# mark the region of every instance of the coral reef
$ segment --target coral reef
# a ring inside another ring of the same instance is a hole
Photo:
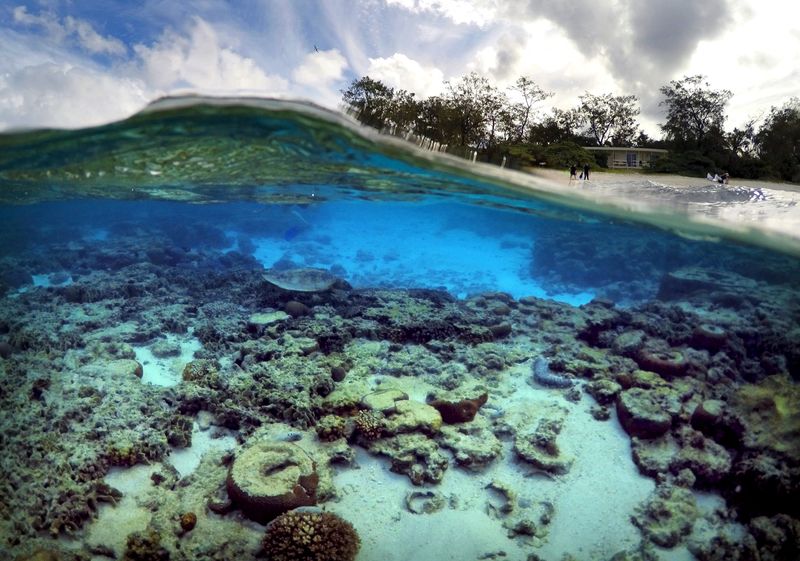
[[[698,515],[694,497],[689,490],[680,487],[668,485],[659,485],[648,500],[638,508],[632,519],[633,523],[642,530],[646,538],[661,547],[672,548],[679,544],[684,537],[690,533]]]
[[[436,483],[440,482],[449,466],[449,461],[435,442],[420,434],[400,434],[400,435],[379,439],[369,444],[369,451],[373,453],[387,456],[391,462],[391,470],[397,473],[406,474],[414,485],[422,485],[426,483]]]
[[[152,529],[142,532],[138,532],[130,535],[127,539],[127,546],[123,556],[123,561],[169,561],[170,557],[169,553],[161,544],[161,539],[159,533]]]
[[[536,468],[550,474],[560,475],[568,472],[575,459],[562,453],[556,441],[564,425],[567,412],[563,407],[551,407],[540,413],[532,431],[517,433],[514,442],[514,449],[519,457]]]
[[[333,513],[325,512],[294,511],[282,515],[268,524],[263,540],[263,548],[270,561],[353,561],[360,547],[360,540],[356,531],[350,523]]]
[[[187,512],[180,515],[179,521],[182,531],[187,532],[193,530],[197,523],[197,515],[192,512]]]
[[[315,291],[303,291],[303,284],[270,285],[244,237],[242,251],[231,251],[223,226],[161,226],[148,233],[125,221],[115,226],[108,242],[50,241],[34,256],[0,258],[0,276],[6,290],[17,290],[42,270],[67,272],[73,283],[12,293],[0,305],[0,448],[0,468],[7,478],[0,484],[0,554],[6,558],[59,558],[64,561],[97,557],[212,561],[254,556],[261,538],[256,526],[229,512],[224,495],[249,518],[287,529],[280,540],[324,531],[317,514],[289,510],[335,497],[330,464],[356,466],[361,453],[386,456],[392,469],[420,487],[441,483],[448,470],[489,478],[501,462],[562,479],[572,477],[572,458],[563,453],[568,414],[586,391],[594,400],[593,416],[618,419],[631,439],[632,458],[641,473],[658,481],[657,491],[635,514],[646,545],[619,558],[647,559],[647,547],[681,544],[700,513],[690,498],[692,488],[724,496],[729,525],[740,524],[741,534],[720,532],[702,544],[702,535],[687,544],[699,559],[797,559],[800,494],[799,396],[796,381],[800,376],[800,309],[795,286],[780,275],[788,266],[746,257],[727,268],[714,256],[699,256],[689,242],[664,255],[662,240],[627,239],[598,248],[595,235],[577,235],[565,228],[546,229],[533,249],[535,272],[550,292],[599,287],[596,300],[580,307],[532,297],[516,299],[501,292],[478,293],[459,300],[442,290],[356,289],[326,274]],[[87,527],[123,497],[104,480],[112,467],[126,468],[157,463],[151,487],[137,500],[149,519],[121,545],[87,542]],[[546,538],[553,512],[536,517],[513,501],[497,500],[489,509],[513,539],[538,543]],[[167,464],[175,448],[233,437],[242,447],[238,454],[212,453],[195,472],[181,473]],[[143,383],[158,365],[142,358],[143,349],[173,365],[177,386],[164,387]],[[422,514],[438,508],[444,499],[433,487],[410,492],[407,508]],[[265,555],[288,559],[301,550],[266,546]],[[339,556],[355,556],[352,537],[345,528]],[[179,343],[194,337],[202,346],[187,360]],[[56,539],[67,533],[76,546],[70,553]],[[538,398],[521,406],[514,391]],[[542,385],[573,388],[565,392],[546,390]],[[584,259],[598,250],[600,259]]]
[[[384,428],[383,417],[371,411],[363,410],[357,413],[354,418],[355,432],[368,441],[376,440],[382,436]]]
[[[463,468],[473,471],[482,471],[501,455],[502,447],[500,440],[494,434],[486,421],[476,421],[469,424],[444,425],[441,430],[441,434],[436,438],[439,444],[453,453],[455,462]]]
[[[315,430],[320,440],[327,441],[333,441],[346,436],[346,432],[347,426],[346,421],[343,417],[336,415],[325,415],[316,423]]]
[[[625,430],[632,436],[643,438],[654,438],[664,434],[672,427],[673,418],[680,409],[680,401],[671,390],[664,388],[649,389],[639,388],[631,388],[620,393],[617,399],[617,412],[621,423]]]

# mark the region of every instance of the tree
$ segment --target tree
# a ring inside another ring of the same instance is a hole
[[[771,174],[785,180],[796,182],[800,182],[800,98],[790,98],[781,108],[772,107],[770,112],[756,136],[757,149],[761,159]]]
[[[636,105],[637,99],[635,95],[626,95],[614,96],[610,94],[594,95],[587,92],[579,98],[581,102],[578,110],[587,128],[587,134],[593,138],[598,146],[603,146],[608,141],[613,139],[613,144],[618,145],[623,144],[629,146],[638,129],[636,119],[640,111]]]
[[[745,123],[741,129],[737,127],[731,132],[725,135],[727,149],[730,150],[733,155],[742,157],[752,155],[755,150],[755,119],[750,119]]]
[[[507,135],[510,116],[508,99],[505,93],[495,87],[490,85],[484,92],[481,101],[484,112],[485,133],[484,138],[480,143],[481,147],[485,148],[491,151],[497,144],[499,135]]]
[[[448,143],[452,142],[451,134],[451,124],[452,120],[450,108],[447,100],[440,96],[432,96],[425,99],[420,102],[419,113],[414,132],[440,143]]]
[[[494,104],[487,99],[491,95],[492,87],[488,80],[474,72],[464,76],[456,83],[445,82],[447,90],[446,99],[449,104],[456,134],[456,143],[461,146],[478,146],[484,137],[484,127],[486,123],[486,107]]]
[[[674,143],[680,149],[696,148],[707,152],[711,149],[710,145],[717,143],[722,135],[725,116],[724,111],[726,105],[732,96],[729,90],[712,90],[702,75],[686,76],[679,80],[674,80],[659,90],[666,98],[659,104],[666,107],[666,122],[660,125],[668,140]]]
[[[415,99],[415,94],[404,90],[394,91],[391,101],[389,105],[387,119],[401,130],[410,130],[415,129],[419,116],[421,107],[421,103]]]
[[[363,124],[377,128],[382,128],[391,111],[394,94],[394,90],[377,80],[373,80],[367,75],[352,82],[348,88],[342,91],[344,103],[354,111],[358,120]]]
[[[657,148],[661,146],[661,142],[653,139],[643,130],[639,130],[636,134],[632,140],[631,144],[635,147],[648,148]]]
[[[551,115],[546,117],[542,122],[531,126],[528,138],[531,143],[535,144],[548,145],[566,142],[579,142],[582,140],[579,134],[579,130],[583,125],[582,115],[575,109],[565,110],[554,108]]]
[[[529,131],[533,109],[534,105],[554,95],[554,92],[546,92],[531,79],[523,76],[518,78],[514,86],[513,85],[510,89],[522,96],[522,101],[511,106],[510,110],[512,131],[510,140],[517,142],[522,142]]]

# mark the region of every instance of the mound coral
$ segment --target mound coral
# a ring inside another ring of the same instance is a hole
[[[327,512],[291,511],[278,517],[268,525],[263,541],[263,546],[269,561],[353,561],[360,547],[360,540],[356,531],[351,524],[337,515]]]
[[[184,532],[191,531],[196,526],[197,522],[197,515],[193,512],[187,512],[180,515],[179,521],[181,528]]]
[[[330,442],[336,440],[345,436],[346,430],[346,423],[343,417],[335,415],[326,415],[320,419],[315,428],[317,435],[321,441]]]
[[[688,363],[683,352],[673,349],[642,349],[636,357],[637,362],[642,369],[657,373],[667,380],[671,380],[677,377],[684,376],[688,369]]]
[[[247,517],[262,524],[289,510],[301,506],[308,506],[316,504],[316,492],[319,479],[314,461],[298,446],[284,442],[259,442],[238,455],[231,467],[227,481],[227,488],[230,499],[238,506]]]
[[[463,398],[459,400],[436,399],[429,402],[429,405],[438,410],[442,417],[443,422],[449,424],[471,422],[475,417],[478,411],[488,400],[488,394],[484,392],[473,398]]]

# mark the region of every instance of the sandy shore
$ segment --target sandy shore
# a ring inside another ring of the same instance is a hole
[[[590,174],[590,183],[603,184],[649,181],[677,187],[695,187],[709,184],[705,178],[677,175],[640,172],[607,172],[592,170]],[[786,191],[800,194],[800,185],[779,182],[731,177],[729,182],[730,186],[743,185],[756,188]],[[558,183],[569,184],[569,170],[561,170],[546,168],[526,168],[525,171],[553,182]],[[572,180],[573,185],[581,181]]]

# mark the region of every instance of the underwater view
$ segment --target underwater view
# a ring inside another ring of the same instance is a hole
[[[345,116],[296,101],[197,98],[165,99],[126,120],[88,129],[15,131],[0,135],[0,511],[0,558],[24,561],[302,560],[326,561],[547,561],[800,560],[800,191],[699,184],[694,190],[644,180],[577,188],[529,174],[470,162],[371,131]]]

